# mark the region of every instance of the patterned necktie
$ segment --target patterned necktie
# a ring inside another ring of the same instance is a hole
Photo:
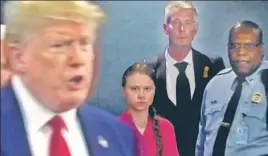
[[[176,103],[177,107],[185,105],[190,104],[191,100],[191,95],[189,81],[186,75],[185,71],[188,64],[186,62],[182,62],[180,63],[176,63],[175,66],[179,71],[179,74],[177,78],[176,87]]]
[[[52,131],[52,135],[51,135],[49,156],[71,156],[68,146],[62,134],[62,130],[67,128],[63,120],[60,116],[54,116],[48,123],[48,125],[51,127]]]
[[[224,156],[225,151],[226,143],[229,133],[236,111],[238,105],[242,90],[242,85],[245,80],[244,78],[237,77],[237,85],[233,94],[230,101],[229,101],[226,112],[225,113],[224,118],[220,127],[218,131],[216,139],[214,144],[213,151],[213,156]]]

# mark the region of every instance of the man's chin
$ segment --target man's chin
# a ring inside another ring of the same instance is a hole
[[[181,42],[176,45],[179,47],[188,47],[192,45],[187,42]]]
[[[86,98],[76,98],[72,97],[74,98],[69,98],[61,101],[60,103],[55,110],[55,112],[59,113],[60,112],[64,112],[69,111],[69,110],[78,108],[84,104],[86,100]]]
[[[252,72],[250,70],[246,69],[240,69],[238,70],[234,70],[234,72],[235,72],[237,76],[241,77],[245,77],[249,76]]]

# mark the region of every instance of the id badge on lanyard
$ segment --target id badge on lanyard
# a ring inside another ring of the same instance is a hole
[[[242,144],[244,145],[248,143],[249,129],[248,127],[244,122],[243,120],[242,122],[236,129],[236,144]]]

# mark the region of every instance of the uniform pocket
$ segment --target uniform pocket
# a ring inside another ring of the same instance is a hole
[[[263,122],[267,121],[266,120],[265,117],[266,119],[266,110],[265,103],[261,103],[257,104],[251,104],[251,105],[250,109],[243,109],[242,112],[244,114],[244,118],[247,119]]]
[[[251,104],[252,106],[248,109],[242,110],[244,123],[249,127],[249,141],[251,141],[255,140],[259,138],[264,138],[268,136],[268,132],[266,128],[266,107],[263,106],[265,106],[264,103],[260,103],[258,104]]]
[[[211,105],[210,106],[210,107],[206,109],[205,114],[206,121],[205,132],[206,130],[208,134],[209,133],[215,129],[215,128],[219,126],[222,120],[224,115],[222,109],[223,111],[224,104],[218,103],[219,104]]]
[[[210,115],[208,114],[212,115],[218,112],[221,112],[224,105],[219,103],[220,104],[210,105],[207,109],[206,107],[205,114],[206,115]]]

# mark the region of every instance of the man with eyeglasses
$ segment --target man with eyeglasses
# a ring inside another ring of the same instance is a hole
[[[228,52],[231,68],[225,69],[218,73],[208,84],[204,92],[201,113],[201,118],[199,128],[199,133],[196,148],[196,156],[268,156],[268,148],[267,111],[267,95],[265,92],[264,84],[261,80],[261,76],[263,71],[268,69],[268,62],[264,60],[263,32],[256,23],[249,21],[242,21],[231,28],[229,33],[228,48]]]

